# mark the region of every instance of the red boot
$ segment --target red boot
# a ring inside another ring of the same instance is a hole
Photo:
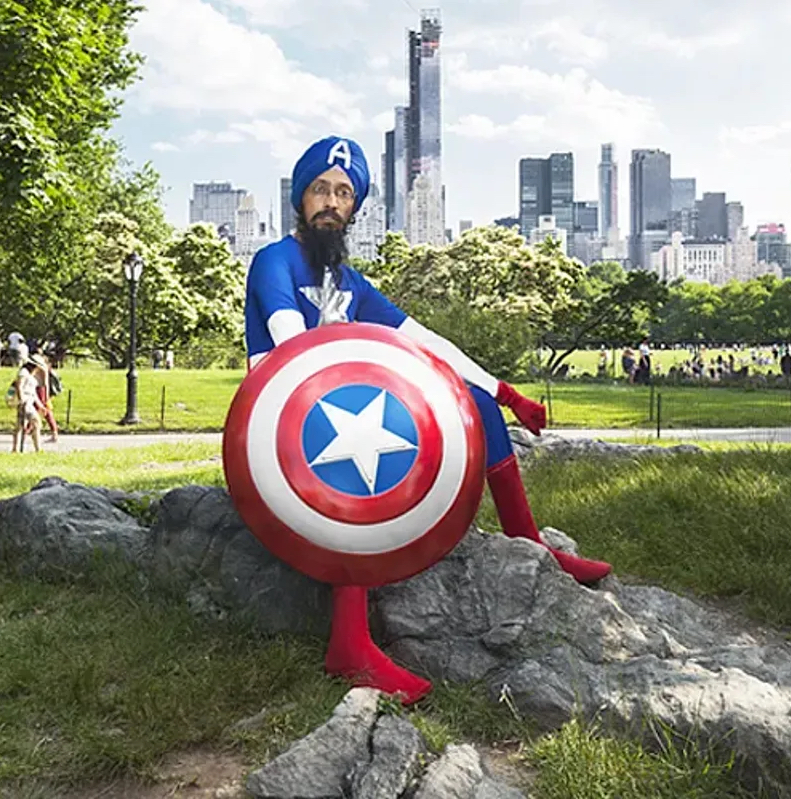
[[[325,661],[326,672],[343,677],[356,685],[376,688],[388,694],[399,695],[403,704],[412,704],[425,696],[432,688],[431,683],[396,665],[372,642],[368,621],[367,589],[359,586],[336,586],[333,590],[333,613],[331,637]]]
[[[504,534],[510,537],[524,537],[544,546],[530,508],[521,478],[516,455],[512,455],[487,471],[487,478]],[[612,566],[604,562],[585,559],[547,547],[557,560],[561,568],[583,584],[593,583],[601,579],[611,572]]]

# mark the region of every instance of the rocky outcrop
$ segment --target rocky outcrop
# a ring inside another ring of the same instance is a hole
[[[247,789],[257,799],[398,799],[404,795],[418,799],[524,799],[523,793],[494,779],[487,771],[477,750],[469,745],[451,746],[438,758],[431,757],[421,733],[403,717],[381,714],[379,708],[379,692],[365,688],[351,690],[335,710],[329,721],[291,747],[268,764],[252,773],[247,782]]]
[[[558,568],[549,551],[527,540],[513,540],[471,529],[454,551],[425,573],[373,593],[373,613],[380,641],[398,661],[436,680],[484,680],[494,698],[507,694],[518,712],[543,729],[556,728],[576,712],[591,717],[601,715],[639,735],[657,721],[704,742],[735,749],[742,761],[744,783],[771,785],[778,796],[791,796],[791,648],[781,636],[762,636],[733,621],[728,615],[652,586],[626,586],[609,577],[596,591],[580,586]],[[251,614],[261,630],[324,633],[329,623],[329,589],[295,572],[268,553],[242,525],[225,490],[191,486],[157,497],[138,519],[129,512],[141,498],[49,480],[28,494],[0,502],[0,556],[26,574],[49,565],[76,570],[92,562],[97,551],[112,552],[189,599],[196,611],[218,615]],[[390,778],[395,786],[414,765],[416,744],[370,727],[371,766],[398,761],[404,765]],[[477,774],[470,753],[453,754],[451,765],[435,765],[440,785],[446,769]],[[351,779],[360,789],[374,779],[355,769]],[[544,531],[556,542],[564,537],[559,531]]]

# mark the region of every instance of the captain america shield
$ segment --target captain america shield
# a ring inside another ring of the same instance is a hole
[[[477,407],[463,380],[446,363],[398,331],[378,325],[351,323],[324,326],[305,332],[281,344],[260,361],[245,378],[231,403],[223,439],[223,462],[230,493],[243,521],[268,550],[295,568],[322,582],[371,586],[397,582],[428,568],[455,547],[474,517],[482,496],[485,468],[485,440]]]

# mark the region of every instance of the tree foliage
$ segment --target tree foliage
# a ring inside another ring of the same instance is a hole
[[[569,355],[578,349],[602,344],[617,346],[637,341],[648,333],[650,323],[658,318],[659,311],[668,298],[668,289],[654,274],[642,271],[625,272],[620,264],[611,262],[595,263],[584,270],[571,291],[571,300],[556,312],[541,336],[541,344],[549,349],[550,353],[544,368],[549,375],[555,372]]]

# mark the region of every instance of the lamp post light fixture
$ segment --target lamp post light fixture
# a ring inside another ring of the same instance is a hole
[[[137,287],[141,278],[144,264],[142,257],[136,252],[129,255],[125,260],[123,266],[125,276],[129,285],[130,323],[129,354],[127,380],[126,414],[119,424],[130,425],[141,423],[137,408],[137,371],[136,366],[137,344],[136,312],[137,298]]]

